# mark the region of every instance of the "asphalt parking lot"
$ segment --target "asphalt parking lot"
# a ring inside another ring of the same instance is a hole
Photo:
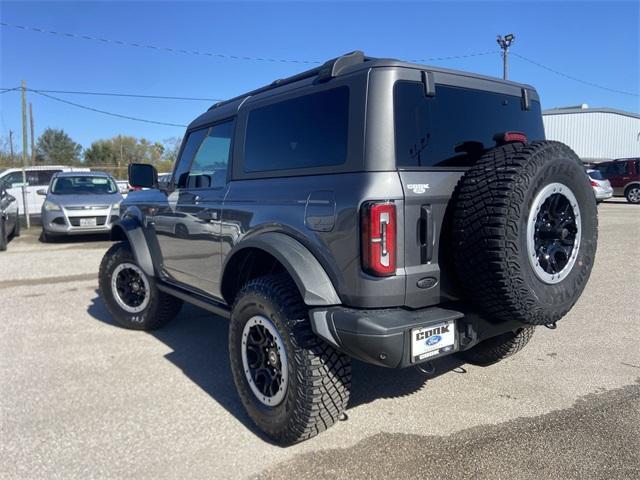
[[[310,478],[581,478],[640,478],[640,207],[616,200],[600,204],[600,242],[594,271],[583,297],[555,331],[539,328],[529,346],[517,356],[488,368],[473,367],[450,359],[440,362],[434,379],[413,369],[393,371],[357,363],[354,367],[353,393],[347,419],[313,440],[285,449],[266,442],[252,427],[236,395],[227,360],[227,322],[195,307],[185,307],[177,319],[163,330],[150,334],[125,330],[114,325],[96,292],[99,260],[110,243],[99,237],[41,245],[34,230],[11,242],[8,251],[0,253],[0,478]]]

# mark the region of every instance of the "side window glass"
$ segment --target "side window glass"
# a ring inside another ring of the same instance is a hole
[[[58,170],[41,170],[33,173],[36,173],[37,179],[35,184],[41,186],[48,186],[54,174],[58,172]]]
[[[244,172],[262,172],[335,166],[344,164],[347,158],[348,144],[349,98],[349,88],[345,86],[335,88],[282,101],[250,111],[246,130],[244,168]]]
[[[213,126],[208,130],[195,155],[188,174],[187,183],[187,188],[220,188],[226,185],[227,173],[231,147],[231,142],[233,131],[233,122],[231,121]]]
[[[203,140],[208,130],[206,128],[189,133],[179,159],[176,165],[174,179],[178,188],[183,188],[186,186],[190,166],[194,156]]]
[[[38,180],[38,171],[32,170],[31,171],[27,170],[26,173],[26,177],[28,185],[31,186],[39,185]]]
[[[614,176],[625,175],[627,170],[627,163],[625,162],[616,162],[610,164],[607,169],[607,174],[611,176]]]
[[[9,174],[3,179],[3,185],[7,188],[11,188],[22,184],[22,172],[13,172]],[[28,173],[27,171],[27,181],[29,180]]]

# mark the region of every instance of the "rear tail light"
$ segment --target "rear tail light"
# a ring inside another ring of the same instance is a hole
[[[593,180],[591,180],[591,184],[593,187],[597,187],[599,186],[598,183]]]
[[[363,205],[361,212],[362,261],[362,267],[365,272],[377,276],[390,276],[395,274],[397,249],[396,236],[396,209],[395,204],[388,202],[370,202]]]

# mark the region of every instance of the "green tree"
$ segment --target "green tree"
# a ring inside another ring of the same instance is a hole
[[[84,152],[84,163],[90,166],[115,167],[123,170],[130,163],[149,163],[155,165],[159,171],[166,171],[170,170],[174,160],[169,156],[168,149],[175,149],[174,145],[160,142],[152,142],[144,138],[138,138],[130,136],[119,135],[109,139],[98,140],[92,143],[90,147]]]
[[[82,147],[74,141],[61,129],[46,128],[39,138],[36,145],[36,162],[46,164],[74,164],[79,162]]]
[[[93,142],[89,148],[84,151],[84,163],[90,166],[116,166],[118,162],[118,157],[119,153],[111,140],[99,140],[94,142]]]

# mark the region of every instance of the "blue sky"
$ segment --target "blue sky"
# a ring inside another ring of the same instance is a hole
[[[639,93],[639,2],[550,2],[371,2],[229,2],[1,2],[1,22],[125,41],[232,55],[321,61],[358,48],[369,55],[413,59],[470,54],[498,50],[495,34],[516,33],[514,52],[580,79],[627,92]],[[166,52],[0,27],[0,88],[15,87],[25,78],[28,88],[55,90],[78,90],[221,98],[227,98],[310,67],[304,64],[237,60]],[[37,136],[46,126],[62,128],[86,148],[96,139],[122,134],[145,137],[153,141],[182,136],[184,128],[145,124],[90,112],[30,93],[27,98],[33,105]],[[640,112],[639,97],[620,94],[574,82],[511,56],[510,78],[537,86],[545,108],[585,103]],[[174,101],[54,94],[60,98],[115,113],[184,125],[212,104],[208,101]],[[16,145],[21,145],[20,96],[16,91],[0,95],[0,135],[6,136],[12,128]],[[496,54],[428,62],[437,65],[501,77],[501,58]]]

